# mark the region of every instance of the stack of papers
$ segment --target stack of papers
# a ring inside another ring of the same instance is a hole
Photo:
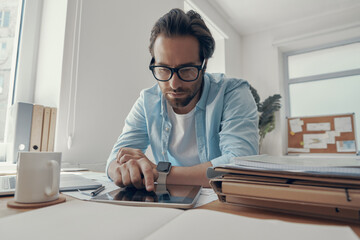
[[[356,178],[360,178],[360,160],[355,158],[345,158],[341,159],[329,158],[298,158],[280,157],[261,155],[263,156],[258,156],[235,158],[233,159],[233,163],[231,164],[221,166],[221,167],[239,169],[248,169],[264,171],[270,171],[294,173],[299,173],[312,175],[312,174],[328,176],[352,177]]]
[[[220,201],[227,203],[235,204],[293,213],[341,220],[360,223],[359,213],[360,209],[360,165],[357,159],[347,159],[342,162],[338,160],[330,159],[327,162],[326,159],[295,158],[264,156],[253,156],[249,157],[235,158],[231,164],[222,165],[208,170],[208,177],[218,176],[210,180],[211,184],[217,194]]]

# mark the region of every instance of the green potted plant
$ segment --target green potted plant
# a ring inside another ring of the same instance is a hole
[[[267,98],[262,102],[260,102],[260,98],[258,94],[256,89],[251,86],[250,85],[250,89],[253,96],[257,105],[257,107],[259,114],[259,126],[258,124],[260,140],[259,141],[259,152],[261,152],[262,143],[264,138],[266,134],[274,130],[275,128],[275,112],[279,110],[281,107],[280,101],[281,97],[280,94],[274,94],[274,95]]]

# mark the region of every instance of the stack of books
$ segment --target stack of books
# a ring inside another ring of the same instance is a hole
[[[22,102],[17,102],[9,109],[9,125],[7,129],[6,140],[8,146],[6,156],[7,162],[11,162],[16,163],[19,150],[20,151],[49,152],[54,152],[55,131],[56,127],[57,108]]]
[[[225,203],[265,209],[275,211],[311,216],[360,223],[360,161],[359,157],[333,158],[298,158],[262,156],[255,156],[234,158],[232,163],[208,169],[207,176],[211,178],[210,183],[217,194],[220,201]]]

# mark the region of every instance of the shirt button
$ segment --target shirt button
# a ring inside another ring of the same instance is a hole
[[[167,126],[165,129],[168,133],[169,129]]]

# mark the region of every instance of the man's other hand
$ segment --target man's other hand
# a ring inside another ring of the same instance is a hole
[[[141,150],[137,149],[129,148],[121,148],[118,153],[116,160],[111,163],[109,167],[109,175],[116,185],[121,187],[130,186],[137,187],[135,188],[140,189],[146,187],[147,191],[154,191],[154,183],[159,175],[156,169],[156,165],[152,162],[143,154]]]

